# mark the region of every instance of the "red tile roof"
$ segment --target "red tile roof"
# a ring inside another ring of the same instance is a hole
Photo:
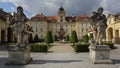
[[[32,19],[36,19],[34,18],[41,19],[42,19],[46,17],[42,14],[36,14],[36,15],[31,18]]]
[[[46,17],[48,21],[52,20],[56,20],[57,22],[58,18],[57,16],[46,16]]]
[[[36,19],[40,20],[45,19],[48,21],[52,21],[53,20],[57,21],[58,20],[58,16],[46,16],[42,14],[37,14],[30,19]],[[75,17],[69,16],[65,17],[66,21],[69,21],[71,18],[72,21],[83,20],[90,17],[86,16],[88,15],[84,13],[80,16],[73,16]]]

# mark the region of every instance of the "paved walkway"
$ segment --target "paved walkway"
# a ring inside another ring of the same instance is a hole
[[[88,61],[89,54],[88,52],[76,53],[37,53],[31,52],[31,56],[33,57],[33,60],[30,64],[21,66],[15,66],[9,65],[11,66],[6,66],[4,65],[7,60],[8,56],[7,51],[0,51],[0,68],[120,68],[120,49],[120,45],[117,45],[118,48],[119,46],[119,48],[111,51],[111,57],[112,61],[116,64],[93,64]]]
[[[74,53],[74,49],[70,46],[70,44],[62,42],[58,42],[53,44],[55,46],[53,46],[48,50],[49,52],[60,53]]]

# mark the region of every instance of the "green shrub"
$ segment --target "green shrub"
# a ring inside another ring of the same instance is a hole
[[[49,45],[51,44],[49,43],[53,43],[53,39],[52,32],[51,31],[47,31],[45,38],[45,42]]]
[[[112,49],[114,49],[115,48],[113,43],[111,42],[102,42],[103,45],[107,45]]]
[[[54,35],[53,40],[56,41],[57,41],[57,35]]]
[[[66,35],[66,39],[64,40],[69,41],[70,40],[69,37],[69,35]]]
[[[29,43],[33,43],[34,39],[33,41],[33,37],[31,33],[28,38]]]
[[[88,52],[89,51],[88,46],[89,48],[89,44],[76,44],[74,47],[75,52]]]
[[[40,44],[41,43],[45,41],[44,39],[39,39]]]
[[[76,31],[72,31],[71,33],[70,42],[74,44],[73,45],[78,42],[78,40],[77,36]]]
[[[48,48],[47,49],[47,45],[41,44],[33,44],[29,47],[32,49],[29,49],[33,52],[47,52]]]
[[[94,37],[92,32],[89,37],[89,39],[93,39]]]
[[[82,38],[84,38],[84,42],[88,43],[89,39],[89,37],[90,36],[86,35]]]
[[[39,42],[39,38],[37,34],[36,34],[34,38],[34,42],[37,43]]]

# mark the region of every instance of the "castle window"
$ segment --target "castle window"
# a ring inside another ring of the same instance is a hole
[[[62,22],[63,22],[62,18],[61,21]]]
[[[41,27],[40,31],[41,29],[41,33],[43,31]]]
[[[63,16],[60,16],[61,19],[63,19]]]
[[[84,30],[85,29],[82,29],[82,33]]]

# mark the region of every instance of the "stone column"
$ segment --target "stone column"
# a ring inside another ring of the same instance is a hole
[[[5,29],[5,42],[9,41],[7,40],[8,36],[8,32],[7,31],[9,30]]]
[[[109,40],[108,37],[109,39],[108,29],[106,29],[106,41],[110,41]]]

